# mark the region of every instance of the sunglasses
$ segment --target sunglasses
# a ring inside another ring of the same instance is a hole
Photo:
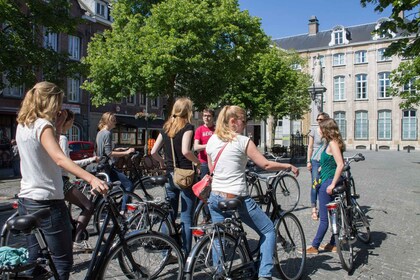
[[[316,119],[316,121],[323,121],[325,119]]]

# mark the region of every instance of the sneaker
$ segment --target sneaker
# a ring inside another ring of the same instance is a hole
[[[336,253],[337,251],[337,247],[328,243],[328,244],[321,245],[320,248],[322,250],[326,252],[331,252]]]
[[[84,253],[92,253],[93,251],[89,244],[85,241],[81,241],[83,242],[74,242],[73,245],[73,252]]]
[[[306,249],[306,254],[309,255],[315,255],[319,254],[319,253],[318,249],[312,246]]]

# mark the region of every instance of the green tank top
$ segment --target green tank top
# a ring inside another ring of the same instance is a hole
[[[321,169],[320,174],[320,178],[322,182],[325,180],[334,178],[335,173],[337,166],[333,156],[326,153],[327,146],[323,152],[322,152],[320,160]]]

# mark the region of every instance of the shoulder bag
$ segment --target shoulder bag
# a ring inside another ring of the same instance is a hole
[[[195,195],[201,200],[206,203],[210,195],[211,189],[212,175],[213,177],[214,170],[218,160],[222,152],[228,143],[226,143],[217,154],[216,158],[211,171],[210,170],[210,175],[206,174],[200,181],[193,185],[192,189]]]
[[[176,160],[174,151],[173,140],[174,139],[170,138],[171,142],[171,146],[173,159],[174,173],[173,179],[175,184],[179,186],[182,189],[186,189],[192,186],[193,182],[194,182],[195,172],[193,164],[192,163],[193,169],[189,169],[177,168],[176,165]]]

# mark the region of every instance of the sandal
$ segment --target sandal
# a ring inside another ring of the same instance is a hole
[[[317,221],[318,221],[318,213],[317,208],[313,208],[312,211],[311,216],[312,220]]]

